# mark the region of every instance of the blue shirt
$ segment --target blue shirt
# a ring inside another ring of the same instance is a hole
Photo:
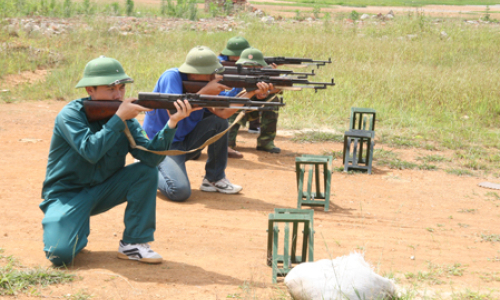
[[[229,57],[225,55],[222,55],[222,54],[218,56],[218,58],[220,62],[227,61],[229,60]]]
[[[95,186],[103,182],[125,166],[126,156],[129,152],[136,158],[151,167],[156,166],[166,157],[136,149],[132,149],[126,136],[123,132],[126,124],[116,115],[105,121],[88,122],[84,109],[83,101],[91,98],[82,98],[68,103],[59,113],[56,118],[52,136],[45,179],[42,190],[42,198],[46,199],[57,198],[61,193],[76,192],[84,188]],[[167,125],[151,140],[147,139],[139,123],[135,118],[125,121],[137,145],[141,145],[150,150],[167,150],[170,146],[176,129],[169,129]]]
[[[223,91],[218,95],[230,97],[234,97],[240,93],[243,89],[241,88],[232,88],[231,90]],[[218,58],[220,62],[227,61],[229,60],[228,56],[223,55],[219,55]]]
[[[187,79],[186,74],[182,73],[175,67],[164,72],[159,78],[153,91],[159,93],[183,94],[183,88],[182,81]],[[144,120],[143,127],[149,137],[153,136],[165,126],[169,119],[167,110],[163,109],[157,109],[150,112],[147,112]],[[205,109],[197,111],[193,111],[188,118],[186,118],[178,122],[177,129],[173,141],[176,142],[183,141],[186,137],[203,118]]]

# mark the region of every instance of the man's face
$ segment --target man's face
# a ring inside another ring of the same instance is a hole
[[[118,100],[123,101],[126,89],[124,84],[115,85],[111,86],[105,85],[94,87],[86,87],[86,91],[87,91],[92,100]]]
[[[240,57],[238,56],[228,56],[228,60],[231,61],[235,61],[239,60]]]

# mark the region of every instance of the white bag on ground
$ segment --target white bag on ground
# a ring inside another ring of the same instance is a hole
[[[316,262],[304,263],[298,265],[291,270],[286,276],[284,281],[290,293],[295,300],[379,300],[389,298],[395,294],[395,286],[392,280],[383,277],[375,273],[360,253],[354,253],[347,256],[339,257],[333,260],[324,259]]]

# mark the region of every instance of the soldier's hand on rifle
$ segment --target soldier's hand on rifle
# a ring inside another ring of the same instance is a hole
[[[191,112],[203,109],[203,107],[197,107],[193,108],[189,102],[190,101],[186,100],[183,101],[179,99],[174,103],[175,109],[176,107],[177,112],[172,114],[167,109],[167,112],[169,116],[168,127],[172,129],[176,127],[178,122],[183,119],[188,117],[191,113]]]
[[[271,83],[262,82],[258,82],[257,84],[258,90],[255,91],[255,94],[258,99],[264,99],[270,94],[273,89],[274,91],[274,85]]]
[[[133,101],[138,100],[135,98],[128,98],[123,100],[115,114],[123,120],[123,121],[135,118],[140,112],[145,112],[153,110],[142,106],[132,103]]]
[[[216,95],[220,94],[222,91],[230,89],[231,88],[227,86],[219,83],[220,80],[222,80],[222,77],[216,77],[216,78],[208,82],[203,88],[199,90],[197,94]]]

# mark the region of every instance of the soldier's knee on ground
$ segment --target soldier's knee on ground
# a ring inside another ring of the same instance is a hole
[[[172,182],[165,180],[162,176],[158,179],[166,182],[158,182],[158,188],[163,195],[172,201],[179,202],[183,202],[187,200],[191,195],[191,187],[188,185],[181,182]]]
[[[52,246],[49,251],[45,251],[47,259],[51,261],[53,265],[58,266],[70,265],[76,255],[81,251],[76,249],[75,250],[75,245],[66,245],[58,244],[58,245],[52,248]]]

